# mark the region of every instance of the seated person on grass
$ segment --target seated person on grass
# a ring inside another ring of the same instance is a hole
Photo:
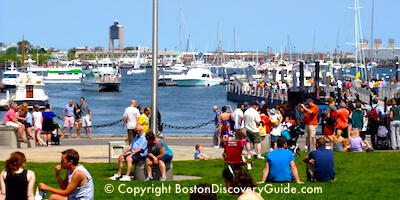
[[[292,151],[286,149],[287,147],[287,142],[285,138],[279,137],[277,141],[277,145],[278,149],[272,151],[267,154],[266,159],[266,165],[263,174],[262,181],[256,183],[261,184],[267,182],[292,182],[294,176],[294,180],[299,184],[303,184],[298,175],[298,171],[295,163],[295,159]]]
[[[109,178],[112,180],[129,181],[131,180],[130,174],[132,166],[132,164],[136,163],[140,160],[144,160],[147,155],[147,141],[143,132],[143,128],[141,125],[137,125],[136,128],[137,134],[134,138],[132,142],[124,151],[119,157],[118,160],[118,170],[117,174],[113,174],[115,175]],[[125,162],[127,163],[127,167],[126,174],[122,176],[121,175],[123,167]]]
[[[205,155],[204,150],[203,150],[201,145],[199,144],[198,143],[195,147],[196,150],[194,154],[194,159],[197,160],[204,160],[212,158],[210,157]]]
[[[306,170],[307,176],[308,181],[316,181],[320,182],[325,181],[335,181],[334,159],[334,155],[332,151],[325,148],[325,139],[320,137],[317,141],[317,149],[313,151],[307,156],[302,160],[307,164]]]
[[[79,160],[79,156],[78,152],[72,149],[69,149],[62,152],[61,165],[57,165],[55,168],[57,181],[61,189],[57,189],[46,185],[43,183],[39,183],[38,187],[42,190],[47,190],[52,193],[49,199],[52,200],[60,200],[77,199],[94,200],[94,185],[93,180],[91,175],[86,168],[82,165],[78,164]],[[65,177],[63,181],[60,175],[61,168],[68,170]]]

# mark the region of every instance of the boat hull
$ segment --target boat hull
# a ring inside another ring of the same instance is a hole
[[[120,91],[120,83],[83,83],[82,81],[82,90],[97,91],[101,92],[104,91]]]
[[[175,82],[179,85],[177,86],[184,87],[190,87],[207,86],[212,86],[219,85],[220,83],[219,81],[215,80],[208,80],[190,79],[183,79],[179,80],[175,79]]]
[[[38,105],[42,108],[44,108],[47,103],[48,105],[48,100],[13,100],[13,102],[18,103],[16,104],[21,105],[23,103],[27,103],[29,107],[33,107],[34,105]]]

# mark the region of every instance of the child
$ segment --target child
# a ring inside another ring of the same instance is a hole
[[[46,146],[46,145],[43,140],[42,140],[40,135],[42,128],[42,124],[43,120],[42,117],[42,113],[40,111],[40,107],[39,105],[35,105],[34,107],[34,111],[32,115],[33,115],[33,121],[35,129],[35,136],[37,143],[41,146]]]
[[[358,129],[354,129],[352,133],[351,134],[350,143],[350,147],[349,151],[356,152],[361,152],[363,151],[363,147],[362,145],[363,141],[362,140],[360,136],[359,138],[359,133]]]
[[[221,126],[220,127],[218,135],[218,146],[221,146],[221,137],[223,142],[225,141],[229,141],[229,138],[233,136],[232,135],[231,132],[230,127],[226,121],[223,121]]]
[[[198,145],[195,145],[195,148],[196,150],[194,154],[194,159],[197,160],[205,160],[210,159],[212,158],[205,155],[201,145],[200,144],[196,144]]]

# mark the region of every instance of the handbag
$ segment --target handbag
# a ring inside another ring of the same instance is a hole
[[[377,135],[379,137],[387,137],[387,135],[388,131],[386,127],[382,125],[381,124],[378,128]]]
[[[266,136],[267,135],[266,130],[266,126],[264,125],[265,126],[261,125],[259,126],[260,132],[260,136]]]

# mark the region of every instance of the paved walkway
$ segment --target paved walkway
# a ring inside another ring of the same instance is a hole
[[[15,151],[21,151],[26,155],[28,162],[59,162],[61,153],[63,151],[70,148],[77,150],[81,156],[80,161],[91,163],[108,163],[108,141],[124,141],[124,135],[94,135],[93,139],[88,139],[84,138],[78,139],[73,138],[62,139],[61,145],[54,145],[51,147],[39,147],[27,149],[20,149],[0,146],[1,153],[0,156],[0,160],[4,161],[9,158],[10,154]],[[194,153],[196,144],[201,144],[207,155],[216,158],[222,158],[223,149],[217,149],[212,146],[212,136],[198,136],[166,135],[166,141],[167,143],[174,153],[174,160],[193,160]],[[305,141],[304,137],[298,139],[299,147],[304,151]],[[383,152],[400,152],[399,150],[386,150]]]

